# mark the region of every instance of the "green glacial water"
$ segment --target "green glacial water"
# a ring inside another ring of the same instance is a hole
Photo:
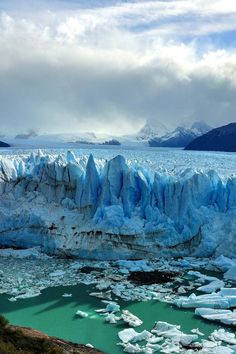
[[[96,313],[94,310],[105,307],[101,300],[88,295],[94,288],[84,285],[77,285],[77,286],[49,288],[43,291],[41,296],[10,302],[5,294],[0,296],[0,313],[4,315],[13,324],[31,327],[42,331],[50,335],[60,337],[75,342],[85,344],[90,343],[107,354],[117,354],[122,353],[122,348],[116,345],[119,340],[117,332],[127,327],[121,322],[115,325],[105,323],[103,317]],[[126,302],[119,300],[118,301],[122,309],[127,309],[142,319],[144,323],[142,326],[136,328],[137,332],[144,329],[151,330],[155,321],[161,320],[174,324],[181,324],[183,332],[187,333],[194,328],[199,328],[200,331],[208,335],[219,326],[202,320],[194,316],[194,312],[190,310],[180,310],[168,304],[159,301],[137,302]],[[75,315],[77,310],[81,310],[87,312],[90,316],[82,319]],[[72,297],[61,297],[65,293],[72,293]]]

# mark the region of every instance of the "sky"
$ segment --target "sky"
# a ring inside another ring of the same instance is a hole
[[[40,133],[65,133],[87,131],[117,135],[133,133],[140,129],[147,121],[154,126],[161,124],[173,127],[183,123],[203,120],[214,127],[236,121],[236,0],[164,0],[160,1],[136,0],[131,1],[97,0],[0,0],[0,131],[9,134],[22,133],[32,129]]]

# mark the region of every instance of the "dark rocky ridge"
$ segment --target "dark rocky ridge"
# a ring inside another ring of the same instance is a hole
[[[206,133],[212,129],[211,127],[207,125],[204,121],[196,121],[196,122],[192,124],[192,126],[188,128],[180,126],[175,129],[174,131],[170,132],[165,135],[161,137],[152,137],[148,142],[149,146],[154,147],[185,147],[192,141],[198,137]]]
[[[149,140],[148,142],[150,147],[184,147],[187,145],[196,138],[196,134],[190,130],[179,127],[174,131],[174,135],[166,138],[167,139],[159,138],[157,137]]]
[[[55,337],[51,337],[39,331],[26,327],[22,327],[8,324],[8,321],[2,316],[0,316],[0,353],[3,354],[105,354],[100,351],[93,348],[88,347],[84,345],[77,344],[61,339]]]
[[[213,151],[219,151],[232,152],[236,152],[236,123],[230,123],[230,124],[214,129],[207,133],[197,138],[188,144],[185,148],[185,150],[190,150]]]
[[[10,145],[9,144],[2,141],[0,141],[0,147],[10,147]]]

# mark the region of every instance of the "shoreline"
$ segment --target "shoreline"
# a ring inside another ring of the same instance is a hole
[[[68,354],[104,354],[104,352],[88,346],[71,342],[72,341],[67,341],[63,339],[52,336],[50,336],[40,331],[34,329],[30,327],[19,326],[17,325],[13,325],[9,324],[11,325],[7,325],[7,329],[13,334],[17,334],[21,333],[24,338],[32,339],[36,341],[42,341],[42,344],[45,340],[48,342],[53,345],[54,345],[64,351]]]

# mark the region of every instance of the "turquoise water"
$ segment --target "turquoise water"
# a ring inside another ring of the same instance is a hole
[[[90,343],[107,354],[118,354],[122,353],[122,348],[116,345],[119,339],[116,334],[127,326],[121,322],[115,325],[105,323],[103,317],[96,313],[94,310],[105,307],[101,300],[88,295],[93,289],[92,286],[78,285],[69,287],[59,287],[49,288],[43,291],[42,295],[34,298],[19,300],[12,302],[8,301],[8,296],[4,294],[0,296],[0,313],[6,316],[9,321],[14,324],[31,327],[42,331],[50,335],[60,337],[75,342],[85,344]],[[122,309],[127,309],[142,319],[145,324],[135,329],[138,331],[145,329],[151,330],[155,321],[161,320],[174,324],[181,324],[183,331],[187,333],[194,328],[199,328],[200,331],[208,335],[219,326],[202,320],[194,316],[193,311],[180,310],[168,304],[159,301],[137,302],[126,302],[118,300]],[[86,312],[90,315],[83,319],[74,315],[78,309]],[[72,297],[65,298],[61,296],[65,293],[72,293]]]

